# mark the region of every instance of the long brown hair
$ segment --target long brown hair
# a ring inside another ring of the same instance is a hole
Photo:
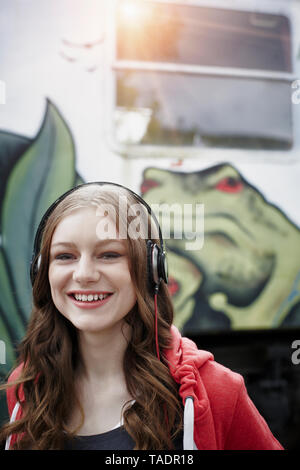
[[[22,417],[13,423],[6,423],[0,431],[0,442],[12,434],[17,434],[18,438],[14,447],[18,449],[64,449],[66,437],[75,435],[79,428],[71,431],[65,426],[71,413],[77,405],[81,409],[83,423],[83,411],[76,393],[75,378],[79,364],[77,332],[75,328],[56,308],[52,300],[48,277],[49,257],[52,235],[59,222],[74,210],[94,204],[110,204],[115,208],[117,229],[122,225],[127,229],[130,218],[127,213],[119,213],[119,194],[126,195],[128,207],[138,201],[126,190],[91,185],[78,189],[61,201],[51,214],[44,229],[40,252],[41,262],[33,287],[33,307],[26,334],[19,348],[19,360],[23,367],[19,378],[15,383],[17,400],[21,384],[25,395]],[[149,289],[147,271],[147,254],[145,239],[126,237],[132,281],[135,287],[137,303],[124,319],[132,326],[132,335],[124,356],[124,369],[127,388],[135,403],[130,407],[124,408],[124,427],[133,439],[137,450],[159,450],[172,448],[172,442],[182,427],[182,407],[176,384],[171,376],[162,351],[169,348],[171,340],[170,329],[173,319],[173,307],[167,287],[162,282],[157,299],[158,319],[158,341],[161,353],[160,361],[156,356],[154,318],[154,297]],[[150,216],[147,216],[149,236],[153,228]],[[7,384],[0,388],[8,388]]]

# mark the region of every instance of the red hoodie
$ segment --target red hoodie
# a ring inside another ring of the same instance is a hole
[[[170,372],[175,381],[180,385],[179,392],[184,404],[193,402],[193,406],[185,406],[184,427],[185,439],[189,440],[188,432],[192,433],[193,447],[187,447],[202,450],[282,450],[283,448],[273,435],[265,421],[258,411],[249,397],[242,376],[215,362],[213,356],[210,352],[199,350],[194,342],[187,338],[183,338],[176,327],[172,326],[171,330],[172,336],[172,348],[163,352],[169,364]],[[25,400],[22,387],[19,394],[19,407],[14,394],[14,387],[9,387],[7,391],[8,410],[11,418],[14,410],[13,420],[21,418],[22,413],[22,404]],[[12,372],[9,378],[9,382],[13,381],[20,375],[22,364]],[[17,439],[13,434],[9,443],[10,448]],[[192,428],[188,421],[191,416],[193,417]]]
[[[198,349],[195,343],[187,338],[182,338],[176,327],[172,326],[173,345],[171,349],[164,352],[168,361],[171,374],[176,382],[180,384],[179,392],[184,404],[187,397],[192,397],[194,404],[194,440],[197,450],[279,450],[283,448],[273,435],[265,421],[258,411],[249,397],[246,390],[243,377],[214,361],[213,355],[209,352]]]

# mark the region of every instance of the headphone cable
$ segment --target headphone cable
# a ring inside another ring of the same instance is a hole
[[[157,357],[160,361],[159,345],[158,344],[158,316],[157,299],[157,293],[158,289],[157,289],[154,296],[155,312],[155,335],[156,351]]]

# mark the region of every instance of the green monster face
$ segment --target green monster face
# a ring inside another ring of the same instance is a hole
[[[152,168],[145,169],[142,190],[144,200],[155,208],[155,203],[161,210],[158,216],[164,233],[166,226],[165,240],[168,251],[170,282],[170,290],[174,300],[177,325],[182,328],[189,322],[193,329],[228,327],[235,328],[269,328],[281,324],[300,299],[300,285],[297,278],[300,268],[300,236],[299,229],[287,219],[283,212],[265,200],[261,193],[245,180],[235,168],[228,164],[221,164],[203,171],[192,173],[174,172]],[[188,240],[184,229],[187,204],[194,208],[190,222],[194,230],[201,225],[195,209],[197,204],[204,207],[204,217],[202,243],[198,249],[188,250],[187,245]],[[291,290],[299,293],[291,296]]]

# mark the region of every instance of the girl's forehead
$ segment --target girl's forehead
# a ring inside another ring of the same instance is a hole
[[[118,231],[116,218],[107,211],[100,213],[95,206],[90,206],[88,207],[80,207],[67,214],[60,220],[55,229],[52,236],[52,244],[57,242],[57,239],[67,239],[71,238],[103,240],[109,239],[122,241]]]

